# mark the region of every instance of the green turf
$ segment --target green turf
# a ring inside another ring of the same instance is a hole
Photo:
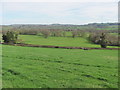
[[[20,35],[19,38],[25,43],[30,44],[43,45],[47,45],[60,46],[64,46],[79,47],[100,47],[100,45],[93,44],[89,42],[86,38],[78,37],[73,38],[71,37],[51,37],[45,38],[41,36],[33,35]],[[113,46],[109,46],[107,47],[114,48],[114,46]]]
[[[3,45],[3,56],[2,54],[3,62],[3,75],[3,88],[117,88],[118,80],[118,51],[116,50],[85,50],[61,49],[43,48],[27,47],[13,46]]]

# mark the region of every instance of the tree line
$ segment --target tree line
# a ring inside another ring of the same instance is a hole
[[[47,39],[47,38],[52,37],[68,37],[67,33],[70,33],[70,36],[68,36],[73,38],[77,37],[81,37],[85,38],[91,42],[91,43],[100,44],[102,48],[106,48],[108,46],[119,46],[120,44],[118,40],[119,36],[120,35],[113,35],[109,34],[109,32],[108,31],[100,30],[101,31],[97,30],[78,30],[80,29],[76,30],[69,30],[53,29],[37,29],[31,30],[33,29],[25,30],[20,30],[16,28],[12,28],[11,30],[6,30],[2,32],[3,36],[2,36],[5,44],[6,43],[17,43],[18,39],[18,34],[27,35],[38,35],[43,37]]]

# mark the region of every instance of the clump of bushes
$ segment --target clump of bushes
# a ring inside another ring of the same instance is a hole
[[[38,30],[34,30],[30,29],[32,30],[19,30],[20,34],[25,35],[34,35],[38,34],[39,31]]]
[[[103,32],[100,36],[99,43],[100,44],[102,48],[106,48],[108,44],[108,41],[106,37],[108,36],[104,33]]]
[[[2,35],[2,40],[3,38],[4,43],[9,43],[13,44],[17,43],[18,37],[18,33],[13,31],[7,31],[7,33]]]
[[[50,35],[51,34],[49,30],[43,30],[42,32],[41,30],[41,34],[45,37],[43,38],[48,38]]]
[[[86,37],[87,32],[86,32],[83,30],[74,30],[70,33],[72,33],[72,36],[73,38],[78,37]]]
[[[89,36],[89,41],[91,41],[91,42],[96,44],[100,44],[102,48],[106,48],[108,46],[119,46],[120,44],[118,40],[119,36],[111,35],[107,33],[103,32],[101,33],[91,33]]]
[[[77,35],[77,31],[72,31],[72,36],[74,39]]]

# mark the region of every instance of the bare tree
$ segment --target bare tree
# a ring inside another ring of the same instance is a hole
[[[50,31],[48,30],[42,30],[41,32],[44,37],[44,38],[48,38],[50,35]]]
[[[72,36],[74,39],[77,35],[77,31],[72,31]]]

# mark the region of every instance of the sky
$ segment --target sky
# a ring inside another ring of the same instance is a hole
[[[102,23],[113,22],[117,22],[118,20],[118,1],[116,0],[96,0],[84,0],[83,2],[75,0],[70,0],[68,3],[68,0],[61,0],[61,2],[56,2],[53,0],[51,2],[46,0],[44,0],[44,2],[41,0],[37,1],[39,0],[29,0],[29,2],[25,0],[17,0],[19,1],[11,0],[2,0],[2,1],[0,4],[0,24],[9,24],[7,25],[14,24],[77,24],[79,25],[91,23]]]

